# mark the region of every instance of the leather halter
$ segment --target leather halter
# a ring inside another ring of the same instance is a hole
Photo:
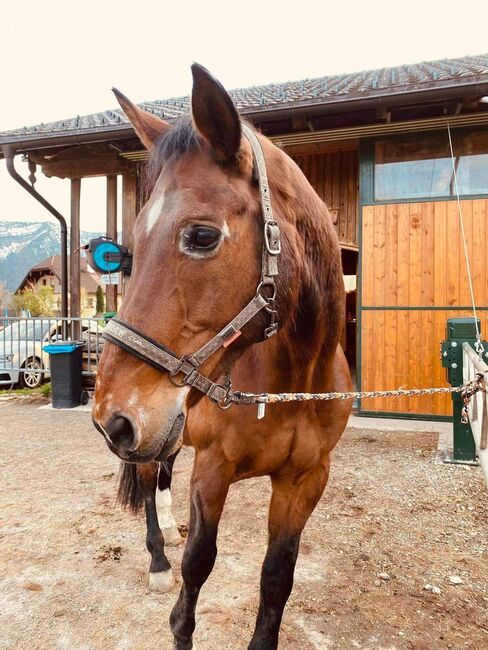
[[[244,393],[231,391],[230,380],[226,386],[214,382],[199,372],[199,367],[213,354],[222,347],[228,347],[240,334],[242,328],[264,308],[270,316],[269,326],[264,330],[264,340],[268,339],[277,332],[278,324],[275,302],[276,288],[275,277],[278,273],[278,258],[281,252],[280,228],[274,218],[264,156],[258,138],[252,129],[246,125],[242,124],[243,133],[250,143],[253,154],[254,172],[259,184],[263,222],[263,241],[261,278],[254,297],[228,324],[209,341],[192,354],[180,357],[160,343],[148,337],[123,321],[115,317],[109,321],[102,336],[161,372],[169,372],[171,381],[179,386],[188,386],[197,389],[224,409],[234,403],[249,403]],[[263,295],[263,290],[271,295]]]

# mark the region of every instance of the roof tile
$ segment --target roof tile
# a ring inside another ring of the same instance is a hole
[[[238,109],[244,112],[260,111],[262,108],[295,107],[311,102],[316,103],[325,103],[349,96],[367,96],[387,90],[400,91],[410,86],[430,88],[436,86],[439,82],[472,79],[485,76],[488,82],[488,54],[412,64],[367,71],[333,75],[316,78],[257,86],[232,90],[230,93]],[[0,144],[24,140],[97,130],[104,131],[128,123],[127,119],[120,109],[116,109],[28,127],[24,127],[0,133]],[[190,111],[190,97],[178,97],[168,99],[143,102],[140,106],[151,113],[166,119],[176,118]]]

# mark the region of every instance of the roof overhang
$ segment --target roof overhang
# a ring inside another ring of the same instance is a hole
[[[313,101],[256,107],[240,110],[241,115],[260,124],[304,115],[311,116],[354,112],[375,108],[387,108],[404,105],[461,99],[468,96],[482,96],[488,94],[488,80],[485,75],[470,81],[442,82],[428,88],[420,84],[406,88],[370,93],[366,96],[362,93],[334,97],[326,100],[322,98]],[[107,141],[127,140],[134,137],[134,131],[129,124],[118,125],[66,132],[55,132],[47,134],[5,137],[0,141],[0,145],[10,144],[18,154],[53,147],[69,146]],[[178,118],[171,118],[170,122]]]

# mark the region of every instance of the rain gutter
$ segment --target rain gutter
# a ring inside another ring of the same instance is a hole
[[[59,221],[61,237],[61,316],[65,319],[68,315],[68,266],[67,243],[67,224],[65,219],[36,189],[21,177],[15,168],[14,159],[17,152],[11,145],[3,145],[3,154],[5,158],[8,172],[13,179],[20,185]]]

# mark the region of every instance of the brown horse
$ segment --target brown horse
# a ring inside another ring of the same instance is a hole
[[[265,418],[256,419],[256,406],[239,404],[222,411],[215,399],[203,398],[202,390],[215,398],[214,388],[219,378],[231,376],[234,387],[253,392],[342,391],[351,389],[349,370],[338,340],[343,326],[344,292],[339,245],[328,211],[295,163],[268,140],[242,123],[228,93],[203,67],[193,65],[192,117],[170,124],[144,112],[117,91],[119,101],[140,139],[151,152],[150,170],[155,188],[136,221],[133,274],[118,318],[122,319],[125,344],[112,337],[103,352],[97,379],[93,418],[111,450],[126,462],[141,463],[167,458],[184,443],[194,446],[189,533],[182,563],[183,584],[170,618],[175,650],[191,650],[197,598],[215,563],[217,530],[230,483],[264,474],[271,477],[272,493],[269,515],[269,545],[262,569],[260,601],[255,630],[248,649],[277,649],[281,619],[292,586],[301,533],[328,480],[331,452],[345,428],[351,406],[350,402],[316,402],[268,405]],[[262,289],[256,289],[272,254],[278,253],[276,229],[265,230],[263,247],[263,166],[259,164],[253,137],[258,139],[268,173],[271,202],[281,239],[278,272],[272,270],[276,301],[267,293],[271,280],[265,282],[266,305],[209,356],[195,374],[186,357],[215,337]],[[198,380],[190,386],[176,383],[175,372],[164,372],[164,368],[174,368],[175,359],[187,369],[186,384]],[[148,358],[141,340],[145,341],[167,366]],[[264,341],[276,328],[271,316],[279,316],[278,334]],[[220,382],[220,406],[228,406],[223,392]]]

